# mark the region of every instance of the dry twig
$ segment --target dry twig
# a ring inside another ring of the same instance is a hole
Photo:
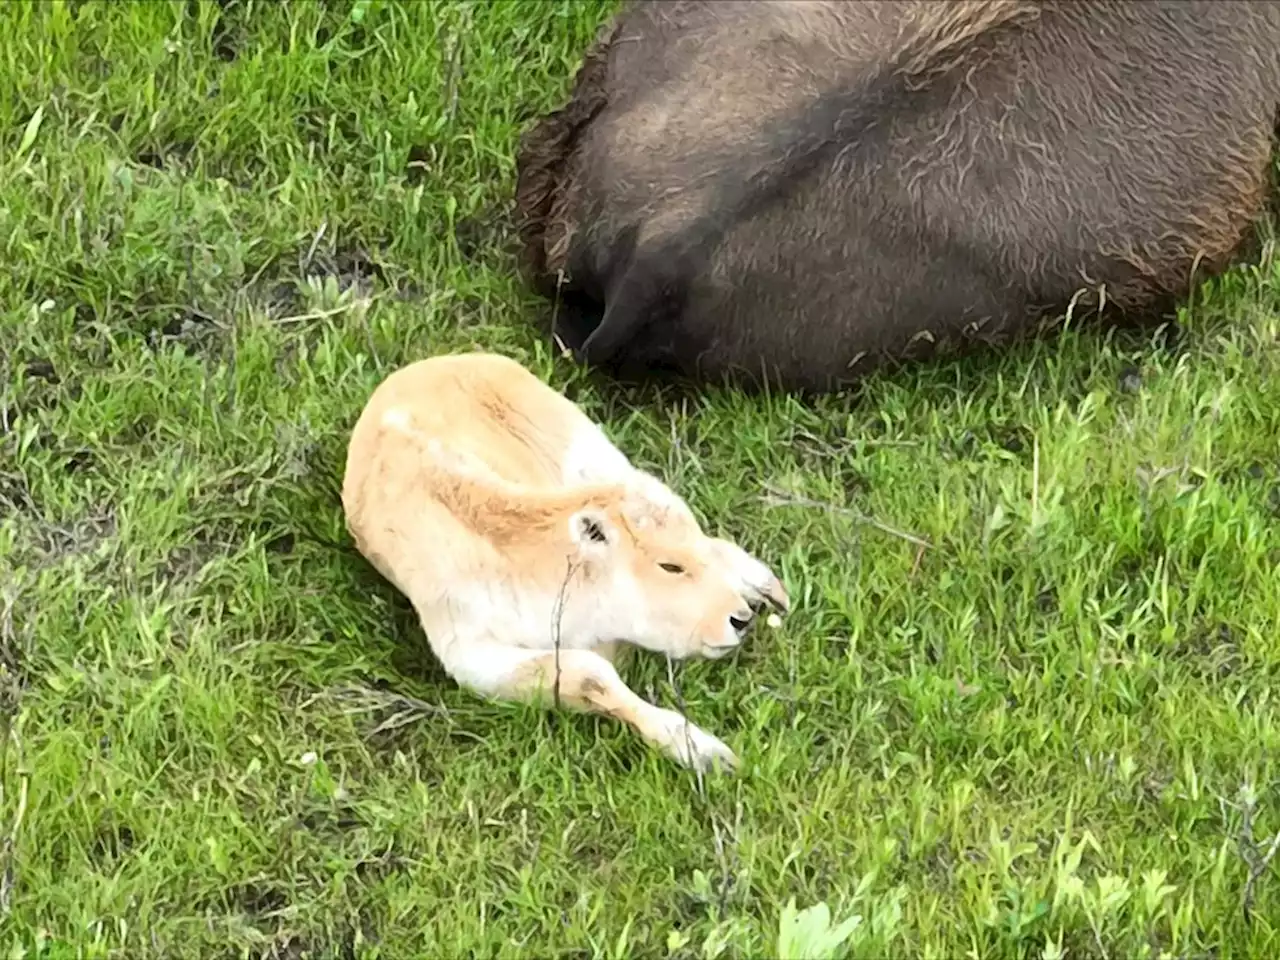
[[[1242,910],[1247,923],[1251,922],[1251,916],[1254,897],[1254,889],[1257,882],[1267,871],[1280,848],[1280,831],[1268,843],[1258,844],[1254,837],[1254,817],[1256,810],[1256,800],[1252,788],[1247,785],[1241,789],[1241,822],[1238,839],[1239,852],[1249,871],[1242,895]],[[1263,844],[1267,847],[1265,853],[1261,853]]]
[[[568,559],[566,569],[566,573],[561,585],[553,611],[552,631],[553,635],[555,674],[553,684],[553,702],[555,707],[558,711],[561,705],[560,694],[561,670],[560,656],[562,641],[561,627],[565,598],[569,584],[577,567],[573,560]]]
[[[692,736],[688,733],[690,721],[686,703],[676,673],[673,659],[668,653],[665,657],[668,677],[677,705],[678,710],[686,722],[684,727],[686,744],[692,756],[693,750]],[[695,774],[698,794],[705,800],[705,785],[703,771],[695,766]]]
[[[928,548],[933,545],[926,539],[910,532],[900,530],[854,509],[782,492],[767,486],[768,494],[760,499],[768,506],[792,506],[819,509],[845,516],[859,524],[871,527],[889,535],[899,538],[923,548]]]
[[[720,815],[712,805],[706,791],[705,778],[701,769],[695,769],[697,793],[705,807],[713,833],[713,840],[720,877],[718,896],[718,916],[724,918],[729,894],[734,882],[728,859]],[[687,706],[672,659],[669,654],[666,659],[668,677],[679,711],[686,721],[686,733],[690,722]],[[738,830],[741,820],[742,811],[740,803],[737,812],[737,824],[729,835],[735,854]]]
[[[327,689],[300,704],[303,709],[322,697],[343,703],[341,712],[346,715],[365,714],[380,710],[392,710],[391,715],[379,723],[368,733],[372,736],[401,727],[430,715],[449,717],[449,712],[444,706],[427,702],[411,696],[391,691],[380,690],[355,684],[350,684]]]

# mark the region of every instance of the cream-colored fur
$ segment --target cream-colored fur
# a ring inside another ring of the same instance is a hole
[[[342,496],[348,527],[361,554],[412,602],[434,653],[457,683],[485,696],[548,703],[556,693],[564,705],[617,718],[679,762],[703,770],[717,761],[734,768],[738,760],[727,746],[677,713],[648,703],[623,684],[612,663],[619,643],[680,657],[722,657],[740,644],[755,613],[767,603],[785,612],[789,605],[786,589],[769,568],[731,542],[705,535],[685,502],[660,480],[636,468],[577,406],[513,360],[484,352],[439,356],[410,364],[387,377],[374,392],[351,434]]]

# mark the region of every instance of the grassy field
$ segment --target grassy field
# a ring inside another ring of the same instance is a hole
[[[1280,951],[1280,876],[1264,856],[1280,827],[1280,577],[1280,259],[1263,258],[1201,288],[1170,331],[1140,336],[1076,330],[999,355],[914,367],[819,403],[718,391],[621,390],[552,355],[532,322],[543,309],[514,275],[508,207],[519,129],[564,97],[578,58],[610,7],[578,2],[66,3],[0,4],[0,737],[0,947],[11,957],[777,956],[784,908],[828,904],[833,922],[861,917],[837,950],[859,957],[1273,957]],[[508,352],[584,405],[631,456],[684,493],[711,531],[736,538],[782,572],[797,606],[781,630],[758,632],[734,659],[680,668],[642,657],[627,674],[634,687],[722,737],[744,761],[740,776],[695,778],[610,721],[487,703],[458,689],[433,661],[406,603],[352,549],[338,501],[346,435],[373,386],[395,366],[435,352],[470,348]]]

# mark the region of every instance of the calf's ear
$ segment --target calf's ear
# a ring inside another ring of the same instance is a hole
[[[582,554],[589,556],[602,556],[616,543],[616,531],[604,512],[594,508],[587,508],[576,512],[569,519],[570,538]]]

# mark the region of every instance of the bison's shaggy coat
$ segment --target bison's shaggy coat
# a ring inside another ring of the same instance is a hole
[[[1262,209],[1280,86],[1280,3],[1209,0],[949,0],[665,0],[631,3],[588,52],[568,104],[529,131],[520,149],[517,200],[527,267],[541,292],[557,299],[557,334],[585,360],[623,372],[668,367],[705,379],[733,374],[799,388],[826,390],[877,366],[977,341],[1004,342],[1071,305],[1108,303],[1131,315],[1149,312],[1232,260]]]

